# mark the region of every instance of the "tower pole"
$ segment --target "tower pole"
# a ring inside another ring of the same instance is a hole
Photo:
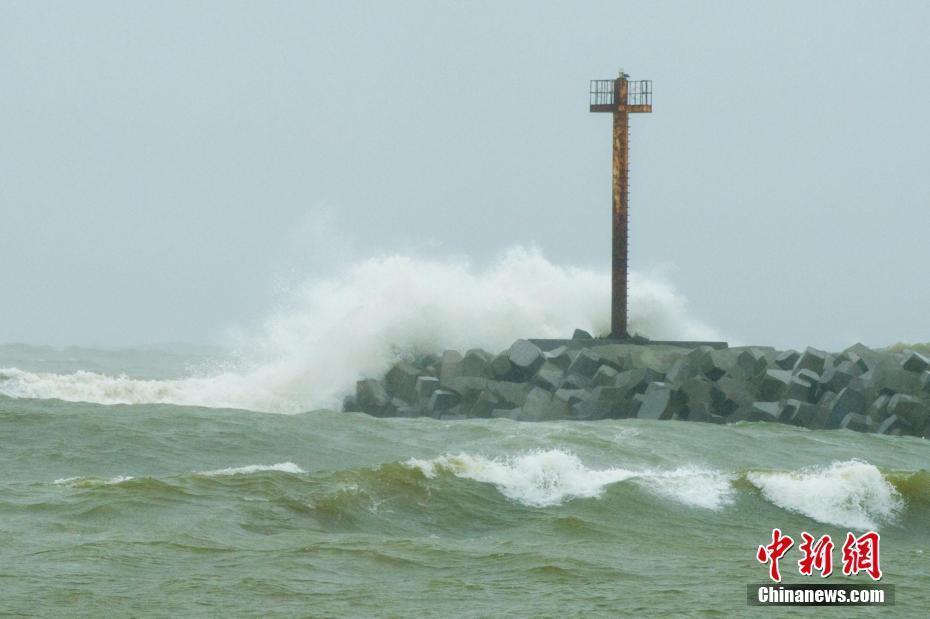
[[[628,75],[621,70],[617,78],[612,80],[591,80],[589,108],[591,112],[611,112],[613,117],[612,148],[612,229],[611,326],[610,337],[618,339],[629,339],[628,320],[628,232],[629,214],[628,210],[629,166],[629,113],[652,113],[652,84],[650,80],[629,81]]]
[[[629,114],[626,110],[628,87],[626,77],[622,75],[615,82],[615,101],[618,106],[613,113],[612,207],[612,292],[611,337],[621,339],[629,337],[628,330],[628,218]]]

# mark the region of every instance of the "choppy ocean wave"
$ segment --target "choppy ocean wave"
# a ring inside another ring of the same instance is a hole
[[[444,456],[428,461],[411,459],[406,464],[419,470],[429,478],[443,472],[449,472],[459,477],[492,484],[504,495],[528,506],[541,507],[557,505],[569,499],[598,497],[610,485],[631,479],[649,491],[686,505],[714,509],[721,508],[731,501],[732,489],[726,474],[693,466],[687,466],[667,471],[634,470],[629,468],[614,468],[598,469],[586,467],[576,455],[559,450],[547,450],[503,458],[490,458],[462,453],[454,456]]]
[[[859,530],[877,529],[897,523],[909,505],[926,508],[930,489],[930,475],[922,471],[910,473],[884,473],[873,465],[860,460],[838,461],[827,466],[783,471],[722,471],[690,464],[666,470],[629,467],[587,467],[577,455],[561,450],[545,450],[494,458],[466,453],[383,464],[376,467],[312,473],[291,462],[245,465],[190,473],[157,480],[161,484],[184,487],[199,479],[231,477],[263,479],[269,475],[280,474],[300,476],[291,481],[296,492],[304,483],[313,485],[313,498],[308,495],[307,506],[326,504],[331,511],[359,507],[358,497],[363,495],[375,503],[398,499],[398,493],[409,493],[415,499],[427,488],[434,501],[456,501],[465,490],[462,481],[480,482],[494,488],[501,498],[534,509],[552,508],[584,500],[617,502],[606,494],[610,487],[623,484],[657,498],[672,501],[681,507],[723,511],[736,508],[737,499],[758,496],[778,509],[796,513],[820,523]],[[55,479],[53,485],[77,489],[113,486],[138,479],[130,474],[109,478],[78,476]],[[615,513],[623,514],[622,504]]]
[[[493,419],[451,423],[428,419],[383,419],[324,411],[306,415],[282,415],[161,405],[106,406],[45,400],[0,398],[0,534],[9,542],[0,549],[0,563],[17,566],[19,578],[6,580],[4,603],[17,614],[48,614],[42,600],[68,600],[89,617],[117,607],[132,615],[189,598],[183,592],[208,574],[205,593],[218,608],[248,600],[270,604],[295,599],[333,615],[348,614],[370,595],[372,583],[384,583],[384,599],[441,600],[452,595],[474,607],[488,591],[506,590],[504,597],[484,607],[491,616],[504,607],[517,614],[531,606],[544,616],[555,598],[584,609],[593,589],[606,600],[589,614],[634,614],[699,576],[716,590],[707,606],[738,615],[745,607],[733,584],[758,581],[767,572],[753,557],[776,526],[798,539],[801,531],[838,536],[865,528],[880,529],[887,571],[908,595],[901,608],[922,609],[921,589],[930,514],[930,475],[925,470],[926,440],[844,432],[819,432],[769,424],[719,425],[647,420],[522,424]],[[132,597],[113,587],[128,580]],[[299,614],[296,601],[285,614]]]
[[[747,474],[747,479],[761,490],[767,499],[782,508],[799,513],[824,523],[861,529],[875,529],[881,525],[894,522],[904,505],[901,494],[877,467],[864,461],[853,460],[841,462],[835,462],[825,467],[814,467],[797,471],[783,472],[755,472]]]

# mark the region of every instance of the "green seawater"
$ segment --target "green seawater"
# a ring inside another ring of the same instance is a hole
[[[881,521],[883,581],[897,585],[897,612],[918,612],[928,607],[930,477],[920,470],[929,455],[925,441],[834,432],[812,432],[761,424],[718,426],[672,422],[618,422],[526,424],[498,420],[455,422],[374,418],[326,411],[293,416],[167,406],[113,406],[4,399],[0,403],[0,576],[2,613],[29,616],[233,615],[382,616],[661,614],[725,615],[746,612],[745,584],[764,581],[765,567],[754,560],[755,549],[776,525],[796,537],[804,530],[841,538],[847,529],[780,507],[745,478],[747,473],[818,467],[856,457],[877,467],[901,496],[902,505],[888,523]],[[604,485],[594,496],[572,498],[581,476],[619,469],[672,473],[682,467],[681,483],[664,487],[636,477]],[[464,463],[481,456],[500,465],[500,485],[468,478]],[[870,516],[870,488],[826,509]],[[703,505],[700,492],[715,492],[713,472],[733,476],[722,498]],[[446,458],[425,471],[409,459],[429,461],[445,454],[467,454],[476,458]],[[551,505],[533,505],[520,501],[554,501],[560,483],[569,494]],[[789,563],[782,563],[786,581],[803,581]]]
[[[746,584],[766,582],[768,571],[755,557],[757,545],[769,543],[774,526],[800,541],[801,531],[832,535],[838,547],[849,530],[859,533],[874,526],[881,534],[882,583],[896,585],[895,608],[800,609],[816,616],[925,616],[930,604],[930,451],[926,440],[835,431],[812,431],[763,423],[722,426],[681,422],[632,420],[530,424],[501,420],[384,419],[326,411],[289,415],[153,404],[113,405],[0,397],[0,615],[56,617],[251,617],[720,616],[786,616],[798,610],[747,607]],[[797,574],[797,545],[780,563],[785,582],[820,582]],[[870,583],[869,577],[832,575],[826,582]],[[833,555],[839,572],[840,548]]]

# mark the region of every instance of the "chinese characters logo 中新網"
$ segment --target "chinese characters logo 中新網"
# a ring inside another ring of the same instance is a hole
[[[842,574],[849,576],[864,572],[877,582],[882,577],[879,554],[880,536],[876,531],[869,531],[859,536],[849,531],[842,547]],[[829,577],[833,572],[833,557],[834,543],[829,534],[816,538],[807,532],[801,532],[802,542],[798,547],[802,555],[797,562],[800,574],[810,576],[816,571],[823,577]],[[769,565],[769,577],[776,582],[782,582],[779,562],[794,545],[794,539],[775,528],[772,532],[772,538],[770,544],[758,546],[756,558],[760,563]]]

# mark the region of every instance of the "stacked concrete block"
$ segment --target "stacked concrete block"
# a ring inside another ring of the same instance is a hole
[[[859,343],[835,355],[809,347],[802,352],[757,347],[717,350],[707,347],[693,348],[607,343],[581,335],[567,344],[545,351],[529,340],[519,340],[498,355],[479,349],[422,355],[394,363],[380,380],[368,378],[357,382],[355,393],[344,398],[343,409],[380,416],[429,416],[443,420],[501,418],[523,421],[586,420],[633,418],[648,420],[676,419],[714,423],[749,421],[777,422],[806,427],[917,436],[930,435],[930,363],[924,355],[910,350],[902,353],[870,349]]]

